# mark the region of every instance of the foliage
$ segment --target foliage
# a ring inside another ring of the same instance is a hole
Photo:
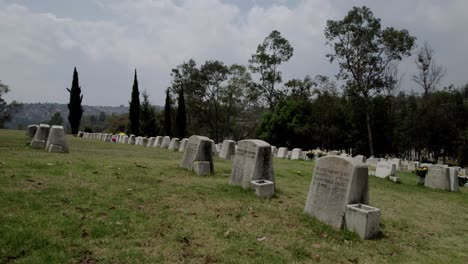
[[[140,130],[142,135],[148,137],[156,136],[159,131],[158,126],[156,119],[155,109],[151,105],[149,101],[149,96],[148,94],[145,90],[142,94],[143,100],[140,111]]]
[[[422,167],[415,169],[417,170],[412,171],[412,173],[413,173],[420,177],[425,178],[427,174],[428,168],[426,166],[422,166]]]
[[[178,102],[176,118],[176,125],[175,129],[176,131],[176,135],[179,139],[183,139],[186,136],[187,124],[186,110],[184,92],[183,88],[180,88],[178,94]]]
[[[140,135],[140,99],[139,97],[140,95],[138,87],[137,72],[135,68],[134,79],[134,81],[132,89],[131,97],[131,101],[129,103],[129,126],[130,124],[129,130],[130,128],[129,133],[137,136]]]
[[[74,70],[72,84],[70,89],[66,88],[70,94],[70,100],[68,106],[69,112],[68,116],[68,120],[71,126],[72,134],[77,135],[79,128],[81,119],[84,111],[82,106],[82,102],[83,96],[81,93],[81,88],[79,84],[78,73],[75,66]]]
[[[60,113],[58,112],[56,112],[50,119],[48,123],[52,126],[53,125],[58,125],[62,126],[63,124],[63,119]]]
[[[280,31],[274,30],[266,37],[262,44],[258,45],[256,52],[249,61],[249,67],[252,72],[260,74],[260,83],[255,86],[259,93],[266,103],[270,110],[272,110],[282,93],[276,89],[275,85],[282,82],[282,75],[278,68],[283,63],[288,61],[293,55],[293,49],[288,40],[282,37]]]
[[[9,109],[7,104],[3,97],[4,95],[10,91],[9,86],[5,84],[2,83],[0,79],[0,128],[3,128],[4,124],[10,117]]]
[[[436,89],[437,86],[446,73],[446,69],[440,65],[436,65],[434,58],[434,51],[426,41],[423,45],[419,50],[415,62],[418,70],[418,74],[413,76],[413,80],[419,85],[423,88],[424,96],[427,96]]]
[[[166,90],[166,95],[164,111],[164,118],[163,131],[165,136],[169,136],[172,137],[172,100],[169,89]]]
[[[325,30],[325,36],[327,40],[327,45],[333,48],[333,52],[327,55],[331,62],[337,61],[340,68],[337,78],[342,79],[346,81],[349,95],[361,98],[365,106],[364,111],[366,120],[369,148],[370,156],[374,154],[370,114],[371,98],[385,87],[385,71],[393,61],[400,61],[403,57],[411,55],[410,52],[414,45],[415,37],[410,36],[407,30],[397,30],[392,27],[382,29],[380,19],[374,17],[372,11],[365,6],[361,8],[354,6],[342,20],[335,21],[331,20],[327,21],[327,26]]]
[[[464,166],[465,168],[468,164],[468,127],[464,132],[459,143],[457,159],[458,159],[458,165],[463,168]]]
[[[87,126],[84,127],[84,132],[91,133],[93,133],[93,129],[91,127]]]

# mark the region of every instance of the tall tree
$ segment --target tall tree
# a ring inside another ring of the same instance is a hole
[[[62,125],[63,123],[63,119],[60,113],[61,112],[57,112],[50,118],[49,123],[51,125]]]
[[[267,103],[268,107],[272,110],[281,93],[275,87],[276,84],[282,82],[282,75],[278,68],[283,62],[287,62],[293,55],[293,49],[288,40],[282,37],[280,31],[274,30],[267,36],[262,44],[258,45],[256,53],[252,55],[251,59],[249,60],[250,68],[253,73],[260,73],[260,84],[256,86],[261,92],[262,96]]]
[[[176,119],[176,128],[175,126],[176,132],[176,136],[180,139],[184,138],[186,134],[187,122],[186,113],[185,102],[184,91],[183,87],[179,89],[178,98],[178,105]]]
[[[436,64],[433,57],[434,55],[434,51],[426,41],[424,44],[419,50],[415,62],[418,69],[418,74],[413,76],[413,80],[422,87],[424,92],[424,96],[426,97],[435,90],[441,79],[445,76],[446,72],[444,67]]]
[[[169,136],[172,137],[172,101],[169,88],[166,91],[166,97],[164,111],[164,132],[165,136]]]
[[[7,104],[3,97],[3,95],[9,92],[9,87],[1,82],[1,79],[0,81],[0,128],[4,128],[3,127],[4,122],[8,120],[10,116],[9,113],[8,105]]]
[[[130,134],[131,133],[135,135],[139,135],[140,133],[140,100],[139,95],[140,95],[138,87],[137,72],[135,68],[134,80],[133,87],[132,86],[131,100],[129,103],[130,107],[129,108]]]
[[[72,134],[77,134],[79,129],[81,119],[84,111],[82,105],[81,105],[83,97],[81,93],[81,88],[79,84],[78,73],[75,66],[74,70],[72,84],[71,89],[67,88],[70,94],[70,100],[68,106],[69,112],[68,119],[72,130]]]
[[[405,56],[410,56],[415,41],[415,37],[411,36],[407,30],[397,30],[392,27],[382,29],[380,19],[375,18],[371,10],[365,7],[353,7],[343,19],[338,21],[328,20],[325,30],[325,36],[328,44],[334,51],[326,56],[332,61],[338,61],[340,68],[337,78],[342,79],[347,81],[347,88],[350,95],[361,97],[365,107],[365,116],[368,136],[369,154],[374,156],[371,122],[371,99],[375,94],[379,93],[384,86],[384,81],[383,74],[390,63],[401,60]]]
[[[157,124],[155,111],[153,107],[150,103],[149,100],[149,96],[147,92],[143,91],[142,95],[143,99],[143,101],[141,105],[140,116],[140,130],[142,134],[143,135],[148,137],[155,136],[156,136],[157,132]]]
[[[227,79],[227,75],[229,71],[228,67],[224,65],[224,63],[220,61],[207,61],[201,68],[201,75],[202,85],[204,89],[205,93],[205,109],[204,107],[205,119],[211,128],[211,132],[212,136],[216,142],[220,141],[224,135],[220,135],[220,114],[221,110],[220,101],[220,97],[222,94],[222,89],[221,84]]]

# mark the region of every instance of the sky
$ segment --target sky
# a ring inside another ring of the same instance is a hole
[[[410,34],[416,37],[420,47],[426,40],[435,52],[436,63],[445,66],[447,73],[440,86],[452,85],[461,86],[468,82],[467,70],[468,54],[467,15],[468,1],[464,0],[370,0],[366,1],[350,0],[238,0],[18,0],[14,1],[0,0],[0,80],[12,89],[5,97],[7,101],[31,102],[68,103],[69,95],[66,89],[71,86],[73,67],[77,67],[80,83],[84,97],[83,104],[113,106],[128,105],[133,81],[133,71],[137,68],[140,91],[147,90],[152,104],[164,105],[164,92],[171,82],[170,69],[192,58],[200,65],[209,60],[220,60],[229,65],[236,63],[246,65],[258,46],[271,31],[278,30],[294,47],[294,56],[280,67],[284,80],[320,74],[334,77],[338,71],[337,64],[331,64],[325,56],[332,49],[325,45],[324,28],[328,19],[341,20],[353,6],[368,6],[384,25],[409,30]],[[399,65],[399,72],[403,77],[402,89],[408,92],[421,90],[411,79],[416,70],[413,56],[403,60]]]

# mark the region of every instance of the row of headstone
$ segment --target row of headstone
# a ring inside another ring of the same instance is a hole
[[[65,133],[63,126],[54,125],[51,127],[47,124],[42,124],[38,125],[32,125],[28,126],[27,131],[28,141],[31,147],[39,149],[44,149],[48,152],[55,153],[69,153],[69,148],[66,140]]]

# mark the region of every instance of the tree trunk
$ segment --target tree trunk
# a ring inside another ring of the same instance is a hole
[[[368,135],[369,145],[370,155],[371,157],[374,156],[373,141],[372,136],[372,132],[370,122],[370,113],[369,106],[367,106],[366,116],[366,120]]]

